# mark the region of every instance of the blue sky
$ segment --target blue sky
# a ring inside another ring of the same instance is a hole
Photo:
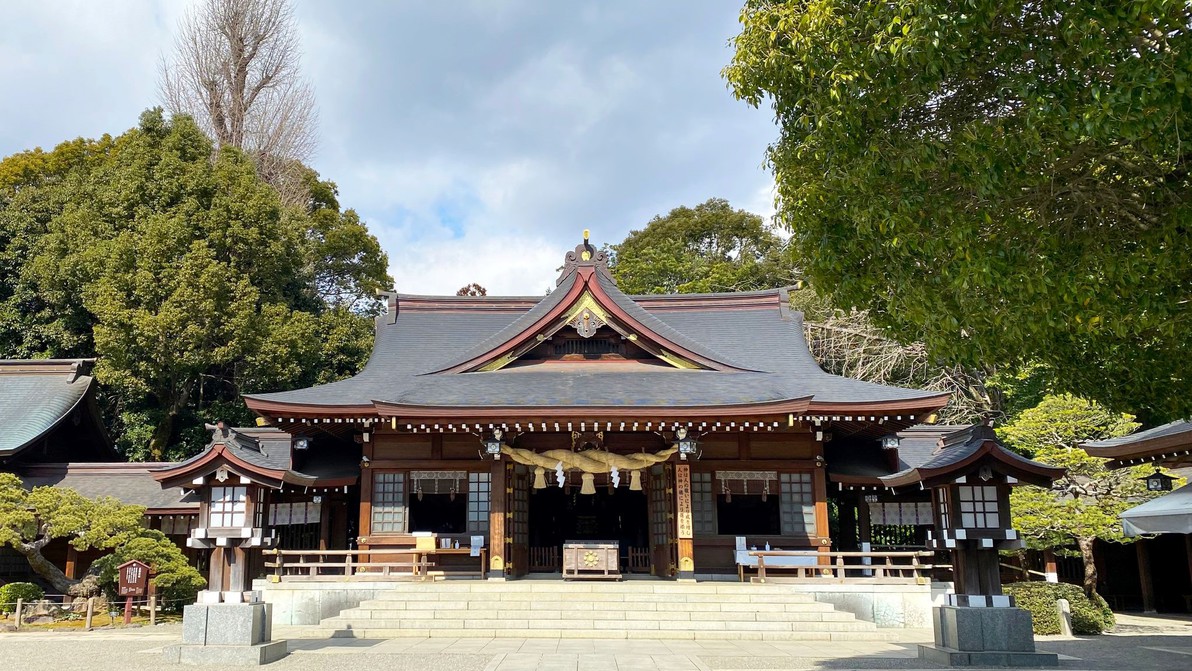
[[[552,2],[547,0],[357,1],[300,0],[295,3],[304,55],[303,68],[318,97],[320,145],[313,166],[339,185],[343,205],[358,209],[389,254],[398,290],[411,293],[447,293],[474,281],[496,294],[541,294],[552,285],[563,256],[589,227],[595,243],[614,242],[677,205],[693,205],[714,196],[763,215],[772,212],[772,178],[762,167],[765,146],[776,134],[769,110],[755,110],[731,98],[719,73],[732,55],[727,41],[737,32],[739,3],[726,0],[623,0]],[[134,124],[141,110],[157,104],[157,58],[171,47],[176,20],[191,2],[57,1],[7,6],[0,36],[0,156],[77,137],[121,132]]]

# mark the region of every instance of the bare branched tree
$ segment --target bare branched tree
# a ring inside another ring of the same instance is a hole
[[[805,312],[804,328],[809,349],[823,369],[831,373],[877,383],[951,393],[950,403],[937,413],[940,423],[971,423],[997,413],[1001,399],[985,385],[984,374],[959,367],[941,366],[932,360],[923,344],[918,342],[900,343],[874,325],[863,311],[835,309],[812,291],[806,289],[795,293],[794,307]]]
[[[203,0],[181,20],[173,54],[162,59],[160,67],[160,94],[169,111],[191,115],[220,147],[235,146],[252,156],[260,175],[278,190],[286,204],[301,204],[307,198],[298,164],[308,161],[316,147],[317,113],[313,91],[300,72],[300,49],[295,20],[288,0]]]

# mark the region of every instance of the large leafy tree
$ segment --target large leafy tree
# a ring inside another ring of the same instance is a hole
[[[930,357],[921,342],[899,343],[862,311],[837,309],[825,296],[798,279],[800,274],[783,240],[768,227],[761,216],[732,208],[726,200],[712,198],[699,206],[675,208],[665,216],[655,216],[643,229],[632,231],[624,241],[611,247],[613,258],[611,269],[621,289],[630,293],[684,293],[762,289],[793,285],[790,305],[804,314],[805,334],[811,353],[828,372],[874,382],[951,392],[953,400],[940,413],[942,421],[967,422],[992,412],[1000,402],[995,390],[985,388],[984,376],[958,367],[943,367]]]
[[[1186,137],[1192,114],[1192,8],[1183,0],[1144,0],[1128,3],[898,0],[878,3],[855,0],[747,0],[727,77],[735,96],[753,105],[772,104],[780,134],[767,153],[778,185],[778,222],[789,228],[804,269],[837,305],[864,307],[873,319],[958,365],[1039,363],[1063,390],[1142,414],[1148,421],[1192,414],[1192,246],[1189,235],[1192,198]]]
[[[114,568],[127,560],[137,559],[148,563],[156,572],[155,583],[170,598],[191,597],[206,581],[188,562],[178,547],[159,531],[143,529],[144,507],[124,504],[110,497],[88,498],[69,488],[41,486],[25,491],[18,476],[0,472],[0,546],[9,546],[25,558],[33,570],[60,593],[90,596],[101,584],[114,582]],[[79,551],[100,550],[112,553],[96,561],[82,578],[71,579],[42,554],[46,546],[58,539],[64,540]]]
[[[785,251],[784,241],[771,230],[761,216],[738,209],[734,210],[726,200],[714,198],[694,207],[683,206],[672,209],[666,216],[656,216],[643,229],[631,231],[624,241],[611,247],[613,254],[612,273],[625,293],[685,293],[753,290],[792,285],[795,281],[796,271]]]
[[[1106,468],[1104,459],[1090,457],[1077,443],[1126,435],[1138,427],[1130,416],[1112,412],[1100,405],[1069,395],[1047,395],[1034,407],[1024,410],[1012,421],[997,430],[1000,438],[1010,447],[1030,458],[1066,469],[1050,490],[1031,486],[1017,487],[1011,498],[1013,524],[1032,549],[1050,549],[1078,553],[1084,564],[1084,588],[1091,596],[1096,590],[1098,577],[1093,551],[1095,541],[1126,542],[1119,517],[1120,513],[1152,496],[1142,480],[1151,470],[1140,467],[1112,470]]]
[[[371,346],[370,295],[389,283],[386,257],[355,212],[339,208],[334,185],[306,171],[310,197],[304,207],[283,207],[275,189],[258,177],[251,160],[233,146],[214,152],[212,143],[187,116],[166,120],[159,110],[144,113],[139,126],[116,138],[65,143],[51,152],[31,151],[0,161],[0,285],[0,347],[16,356],[99,356],[97,369],[112,426],[129,458],[180,458],[202,446],[204,437],[186,429],[214,419],[249,420],[238,394],[320,383],[352,374],[365,359]]]

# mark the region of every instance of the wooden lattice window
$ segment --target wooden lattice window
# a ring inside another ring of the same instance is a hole
[[[240,528],[245,526],[247,503],[247,488],[243,486],[216,486],[211,488],[209,511],[209,528]]]
[[[815,530],[815,502],[812,475],[809,471],[799,473],[783,473],[779,474],[780,490],[780,502],[781,530],[783,535],[813,534]]]
[[[713,493],[713,473],[691,473],[691,489],[693,521],[693,531],[695,535],[716,535],[715,508],[715,497]]]
[[[961,527],[966,528],[996,529],[1001,527],[998,500],[998,488],[993,486],[959,486],[958,490],[961,521]]]
[[[474,533],[487,533],[489,528],[489,516],[491,496],[491,475],[486,472],[472,472],[468,474],[467,513],[467,531]]]
[[[406,531],[407,508],[405,502],[405,472],[385,472],[379,471],[374,473],[372,496],[372,508],[371,529],[372,533],[402,533]]]

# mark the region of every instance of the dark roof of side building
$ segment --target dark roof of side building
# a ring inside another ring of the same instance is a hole
[[[34,460],[106,459],[117,460],[118,456],[102,425],[94,399],[94,380],[89,374],[91,359],[68,360],[0,360],[0,464],[24,452],[41,450]]]
[[[339,450],[315,450],[298,456],[292,448],[292,436],[282,430],[270,427],[236,428],[221,425],[206,425],[213,435],[212,440],[202,452],[182,462],[161,465],[153,470],[153,477],[160,487],[181,486],[188,489],[193,476],[208,474],[223,464],[261,484],[272,487],[282,487],[288,484],[304,487],[342,486],[355,483],[360,474],[359,455]]]
[[[171,465],[163,463],[61,463],[57,464],[34,464],[23,467],[17,473],[25,487],[29,489],[38,486],[49,486],[70,488],[89,498],[110,496],[126,504],[144,506],[149,514],[183,514],[197,512],[199,502],[196,496],[177,487],[163,489],[153,475],[154,470]]]
[[[880,441],[869,439],[837,441],[830,442],[825,446],[830,480],[846,485],[881,486],[880,478],[902,471],[919,467],[931,459],[942,438],[969,429],[969,425],[946,425],[918,424],[896,432],[899,439],[899,446],[895,452],[896,460],[880,445]]]
[[[931,486],[942,479],[951,478],[985,459],[998,462],[1003,471],[1028,484],[1046,485],[1063,474],[1064,470],[1031,460],[1016,453],[1002,445],[991,427],[985,424],[977,424],[940,437],[937,446],[926,460],[918,465],[881,478],[883,484],[889,487],[902,487],[919,483]]]
[[[1108,468],[1118,468],[1146,462],[1152,462],[1173,467],[1187,466],[1192,465],[1192,421],[1186,419],[1176,421],[1122,437],[1082,443],[1081,447],[1092,456],[1109,459]]]

